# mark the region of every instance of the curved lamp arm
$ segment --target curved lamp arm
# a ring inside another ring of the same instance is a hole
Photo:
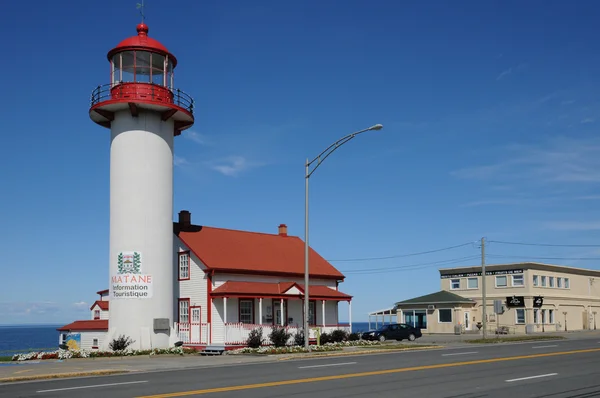
[[[307,160],[306,165],[307,169],[306,178],[309,178],[325,159],[329,156],[338,148],[352,139],[357,135],[368,131],[375,130],[379,130],[383,128],[382,124],[377,124],[370,127],[347,135],[339,139],[324,150],[312,160],[310,161]],[[316,166],[308,173],[308,169],[313,162],[317,162]]]

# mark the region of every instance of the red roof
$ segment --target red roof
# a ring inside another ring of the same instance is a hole
[[[182,241],[206,266],[210,270],[217,270],[223,272],[304,276],[304,241],[298,237],[209,227],[204,226],[197,232],[183,231],[179,232],[179,236]],[[309,252],[309,270],[310,276],[331,279],[342,280],[346,277],[310,247]]]
[[[136,28],[138,35],[127,38],[120,42],[116,47],[109,51],[107,57],[110,61],[113,55],[116,53],[129,50],[144,50],[159,53],[163,55],[169,55],[169,59],[173,62],[173,67],[175,67],[177,63],[175,56],[169,52],[167,48],[160,42],[148,36],[149,27],[144,23],[139,23]]]
[[[109,301],[103,300],[96,300],[90,308],[91,311],[97,304],[99,306],[101,310],[107,311],[109,308]]]
[[[90,331],[95,330],[102,331],[108,331],[108,320],[79,320],[67,325],[57,329],[59,331]]]
[[[255,297],[278,296],[295,296],[286,293],[293,287],[299,288],[301,294],[297,295],[302,297],[304,290],[304,286],[291,282],[270,283],[260,282],[228,281],[212,291],[211,296],[250,296]],[[332,299],[348,300],[353,297],[329,287],[316,285],[312,286],[309,285],[309,299],[313,298],[323,299],[327,298]]]
[[[98,291],[97,294],[102,295],[107,295],[109,293],[109,289],[105,289],[105,290]]]

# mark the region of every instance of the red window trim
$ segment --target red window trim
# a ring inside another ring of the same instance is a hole
[[[94,310],[94,320],[96,320],[100,319],[101,315],[101,311],[99,310]],[[96,315],[97,314],[99,315]]]
[[[238,320],[241,324],[241,302],[244,301],[250,301],[252,304],[252,320],[251,324],[255,324],[256,311],[255,310],[255,299],[253,298],[241,298],[239,299],[238,300]]]
[[[311,323],[309,317],[309,326],[315,326],[318,324],[317,319],[317,309],[316,300],[310,300],[309,298],[309,315],[310,313],[310,307],[312,306],[314,307],[313,311],[314,315],[314,323]]]
[[[177,318],[177,322],[179,323],[181,318],[180,317],[181,306],[180,305],[181,302],[186,301],[188,304],[188,323],[192,322],[191,321],[191,311],[190,298],[180,298],[178,299]]]
[[[178,277],[178,281],[181,281],[190,280],[191,276],[191,257],[190,252],[189,250],[186,250],[178,252],[177,267]],[[180,266],[181,256],[183,255],[187,255],[188,261],[188,277],[186,278],[181,278],[181,271]]]
[[[275,305],[273,305],[277,302],[281,303],[280,302],[281,298],[277,299],[273,298],[272,300],[271,309],[272,325],[276,326],[280,326],[280,324],[276,324]],[[288,312],[288,299],[284,299],[285,315],[283,321],[284,319],[284,325],[287,325],[289,313]]]

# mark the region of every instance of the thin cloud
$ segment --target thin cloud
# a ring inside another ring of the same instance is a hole
[[[252,162],[242,156],[230,156],[226,158],[215,162],[210,165],[210,168],[221,173],[222,174],[227,176],[234,177],[252,168],[258,167],[262,165],[262,164],[256,162]]]
[[[77,302],[73,303],[73,307],[75,307],[77,309],[86,309],[90,306],[89,305],[88,303],[84,301],[79,301],[81,302]]]
[[[600,230],[600,221],[548,221],[543,224],[545,228],[556,230],[565,231],[585,231]]]
[[[56,314],[61,311],[61,307],[58,303],[52,302],[0,302],[0,318],[10,318],[14,316],[32,316],[39,315]]]
[[[525,68],[527,65],[526,63],[522,63],[515,67],[510,67],[507,69],[503,71],[497,76],[496,81],[498,81],[514,72],[518,71]]]
[[[181,166],[188,165],[189,163],[185,158],[175,155],[174,154],[173,161],[174,166]]]
[[[585,124],[594,123],[595,121],[595,119],[593,118],[586,118],[582,120],[581,119],[581,124]]]
[[[198,133],[194,131],[186,131],[181,134],[186,138],[198,144],[203,145],[207,145],[208,141],[206,137],[202,134]]]

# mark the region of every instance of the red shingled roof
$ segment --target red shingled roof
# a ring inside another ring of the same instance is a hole
[[[216,228],[203,226],[198,232],[181,231],[178,236],[208,268],[224,272],[304,276],[304,242],[299,237]],[[311,248],[309,248],[309,269],[311,277],[316,277],[343,280],[345,276]]]
[[[91,311],[97,304],[100,308],[100,309],[105,311],[109,309],[109,301],[101,300],[96,300],[90,308]]]
[[[228,281],[212,291],[211,296],[249,296],[258,297],[285,296],[288,291],[293,287],[297,287],[302,292],[304,292],[304,286],[291,282],[270,283],[260,282]],[[352,296],[346,294],[326,286],[321,286],[317,285],[313,286],[309,286],[309,298],[350,300]],[[288,295],[293,297],[296,295]]]
[[[108,329],[108,320],[79,320],[67,325],[57,329],[57,331],[70,331],[68,330],[77,331],[92,331],[90,330],[107,331]]]

